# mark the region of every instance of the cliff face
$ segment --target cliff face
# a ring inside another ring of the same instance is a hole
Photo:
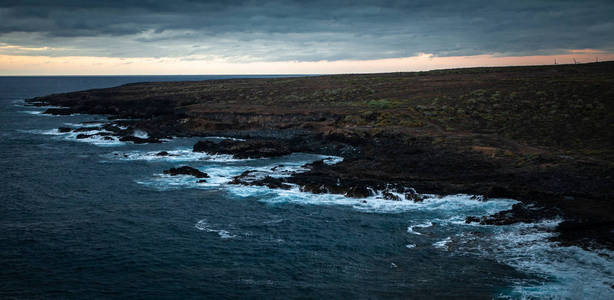
[[[331,128],[375,132],[395,130],[416,136],[450,137],[469,136],[476,137],[475,146],[490,147],[487,141],[477,141],[487,134],[507,143],[506,151],[519,152],[512,145],[518,143],[517,148],[525,148],[523,153],[532,152],[527,146],[545,147],[601,158],[612,158],[614,135],[611,126],[614,119],[613,88],[614,63],[605,62],[595,64],[556,66],[464,69],[409,73],[322,76],[310,77],[266,79],[239,79],[192,82],[172,82],[131,84],[109,89],[102,89],[48,96],[35,99],[67,107],[79,112],[109,114],[122,118],[159,119],[164,126],[168,123],[190,134],[206,133],[212,130],[277,128],[305,128],[325,131]]]
[[[605,62],[585,65],[464,69],[411,73],[347,75],[268,79],[240,79],[186,82],[143,83],[35,98],[29,101],[67,107],[48,111],[52,113],[74,113],[106,114],[119,119],[137,119],[135,126],[148,132],[151,137],[220,135],[281,140],[290,151],[317,152],[345,156],[344,162],[331,166],[323,164],[312,166],[312,171],[287,179],[315,193],[323,185],[329,191],[364,191],[365,186],[383,188],[390,184],[410,186],[423,193],[469,193],[495,197],[509,197],[536,204],[551,213],[554,208],[569,219],[565,229],[571,240],[580,240],[586,227],[601,229],[591,231],[605,244],[614,245],[610,228],[614,227],[614,90],[614,63]],[[521,216],[528,210],[517,209],[509,214]]]

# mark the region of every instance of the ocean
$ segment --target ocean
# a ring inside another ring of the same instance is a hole
[[[336,195],[302,193],[298,188],[283,190],[227,184],[233,177],[247,170],[259,170],[277,176],[304,171],[301,165],[321,159],[333,164],[344,158],[298,152],[281,158],[235,159],[230,156],[190,152],[192,145],[200,139],[218,140],[222,137],[177,138],[158,144],[139,144],[94,138],[76,139],[75,133],[61,133],[56,128],[91,126],[109,121],[104,116],[88,115],[51,116],[40,113],[46,108],[26,105],[24,99],[56,93],[114,86],[131,82],[199,80],[232,78],[237,76],[59,76],[55,77],[0,77],[0,271],[0,298],[328,298],[436,298],[509,299],[535,298],[564,299],[614,299],[614,253],[604,250],[585,251],[577,247],[561,247],[548,240],[559,219],[545,220],[537,224],[519,224],[504,226],[465,224],[465,217],[486,215],[510,208],[516,201],[512,199],[493,199],[484,203],[468,195],[428,195],[423,203],[391,201],[375,196],[362,200]],[[210,175],[206,183],[189,176],[167,176],[163,170],[184,165],[194,167]],[[170,156],[157,156],[158,151],[168,151]]]

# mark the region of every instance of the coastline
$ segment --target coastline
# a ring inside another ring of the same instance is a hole
[[[278,143],[292,152],[305,152],[341,156],[345,160],[335,165],[313,164],[310,171],[285,178],[283,182],[258,182],[263,185],[293,183],[310,192],[349,194],[360,198],[369,189],[385,191],[391,187],[410,187],[419,193],[448,194],[467,193],[492,198],[513,198],[524,203],[507,212],[484,218],[466,220],[488,224],[506,224],[518,222],[534,222],[559,214],[564,220],[557,228],[559,243],[570,245],[613,248],[614,206],[612,202],[614,179],[612,138],[608,126],[612,124],[611,86],[614,70],[613,62],[583,65],[539,67],[485,68],[410,73],[347,75],[268,79],[237,79],[196,82],[144,83],[33,98],[28,102],[62,107],[49,109],[46,113],[57,114],[83,113],[108,115],[119,130],[107,129],[132,142],[157,142],[175,136],[223,136]],[[147,133],[146,137],[133,137],[134,129]],[[534,106],[535,102],[550,103],[544,108]],[[535,119],[533,112],[549,117]],[[513,125],[520,120],[528,120],[527,124]],[[576,120],[571,129],[563,125]]]

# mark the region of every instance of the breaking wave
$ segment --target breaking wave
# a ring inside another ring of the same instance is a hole
[[[168,150],[138,150],[116,151],[102,155],[106,159],[129,163],[135,161],[145,161],[153,164],[160,163],[159,171],[134,180],[140,184],[159,191],[188,188],[222,190],[233,197],[247,201],[258,201],[268,205],[341,206],[360,213],[379,214],[408,214],[407,227],[399,233],[406,237],[408,241],[398,246],[406,248],[408,254],[426,249],[447,255],[473,255],[490,259],[509,266],[533,277],[514,282],[513,286],[496,296],[500,298],[535,298],[606,299],[614,297],[614,253],[606,250],[589,251],[576,247],[563,247],[549,240],[557,234],[552,230],[560,220],[550,220],[535,224],[517,224],[502,226],[495,226],[465,223],[466,216],[484,216],[508,209],[518,201],[510,199],[492,199],[484,201],[470,195],[441,195],[423,194],[421,202],[410,201],[401,193],[394,194],[404,200],[394,201],[384,199],[383,191],[374,191],[372,196],[358,199],[336,194],[314,194],[301,191],[299,186],[290,184],[290,189],[272,189],[267,187],[229,184],[233,178],[248,170],[253,171],[251,181],[268,177],[287,177],[293,174],[308,171],[303,165],[322,159],[327,165],[342,162],[342,157],[307,154],[294,154],[279,158],[237,159],[230,155],[213,155],[205,153],[192,152],[191,148],[185,147]],[[57,129],[43,130],[29,130],[28,133],[52,136],[59,139],[91,143],[98,146],[116,146],[125,144],[107,131],[98,129],[105,123],[63,123],[68,127],[92,128],[81,132],[61,132]],[[189,176],[172,176],[161,173],[170,164],[176,166],[188,164],[210,175],[204,180]],[[233,239],[239,235],[203,219],[193,225],[197,230],[215,234],[221,239]],[[134,136],[147,139],[147,133],[136,130]],[[92,135],[78,140],[78,134]],[[41,110],[26,113],[41,114]],[[226,139],[221,137],[208,137],[212,139]]]
[[[208,223],[206,219],[202,219],[195,224],[195,228],[199,230],[207,232],[216,233],[222,239],[229,239],[237,237],[226,230],[212,228],[210,224]]]
[[[61,132],[57,129],[50,129],[46,130],[27,130],[23,132],[35,134],[56,136],[57,137],[64,140],[89,143],[98,146],[116,146],[126,144],[120,141],[118,137],[111,135],[109,131],[103,130],[94,129],[85,131],[77,132]],[[78,138],[79,134],[87,135],[87,137],[82,138]]]

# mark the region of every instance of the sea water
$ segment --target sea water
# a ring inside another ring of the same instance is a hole
[[[337,195],[303,193],[296,185],[286,190],[228,184],[232,177],[248,170],[257,170],[256,176],[290,176],[292,172],[305,172],[304,164],[322,159],[329,164],[339,163],[343,158],[310,153],[296,153],[278,158],[236,159],[231,156],[191,152],[191,146],[200,139],[219,139],[224,137],[176,138],[161,144],[136,144],[96,138],[76,139],[75,133],[59,133],[57,127],[92,127],[92,134],[102,124],[109,122],[105,117],[85,115],[53,116],[41,114],[46,108],[27,106],[23,99],[53,93],[114,86],[131,82],[173,80],[206,80],[220,77],[153,76],[149,77],[0,77],[0,246],[0,297],[5,298],[151,298],[219,297],[302,298],[495,298],[606,299],[614,297],[614,253],[603,250],[586,251],[577,247],[561,247],[549,240],[559,219],[545,220],[539,223],[491,226],[464,223],[465,217],[486,215],[510,208],[516,201],[512,199],[495,199],[484,202],[467,195],[425,195],[425,202],[390,201],[376,195],[361,200]],[[206,182],[187,176],[170,176],[163,173],[166,169],[183,165],[194,167],[210,175]],[[155,155],[166,150],[169,156]],[[145,138],[147,132],[136,132]]]

